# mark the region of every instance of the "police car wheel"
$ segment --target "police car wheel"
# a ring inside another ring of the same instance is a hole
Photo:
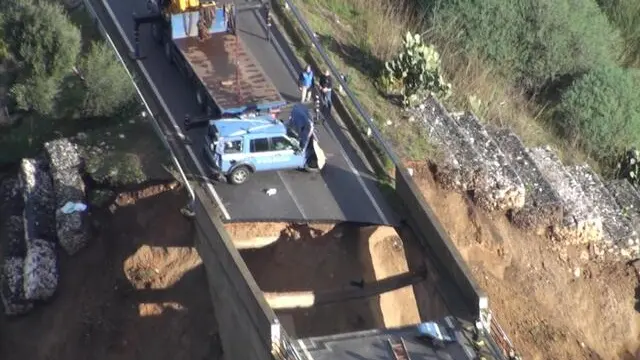
[[[246,167],[244,166],[240,166],[232,171],[228,176],[228,179],[230,183],[237,185],[244,183],[248,179],[250,174],[250,170]]]
[[[313,158],[309,158],[311,159],[307,159],[307,161],[305,164],[304,169],[306,172],[315,173],[319,172],[320,170],[318,167],[317,160]]]

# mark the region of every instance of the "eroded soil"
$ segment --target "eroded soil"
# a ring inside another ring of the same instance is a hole
[[[598,262],[589,259],[588,249],[577,247],[561,252],[553,248],[551,241],[542,234],[524,233],[513,227],[504,216],[488,216],[476,210],[466,198],[459,194],[444,191],[438,188],[427,170],[423,169],[415,175],[425,196],[472,270],[480,285],[488,292],[491,307],[500,323],[526,359],[556,359],[560,360],[603,359],[618,359],[633,360],[640,341],[640,316],[636,307],[636,293],[637,281],[633,268],[624,263]]]

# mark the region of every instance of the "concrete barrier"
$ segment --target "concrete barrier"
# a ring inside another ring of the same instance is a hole
[[[276,318],[275,314],[266,302],[254,279],[237,250],[230,239],[217,215],[209,212],[208,207],[197,201],[195,209],[197,218],[194,223],[197,229],[196,248],[202,258],[207,274],[208,284],[219,329],[224,329],[220,334],[225,359],[244,359],[271,360],[272,341],[271,326]],[[202,193],[202,189],[197,188],[196,192],[199,199],[207,199],[206,195]]]
[[[475,281],[468,267],[455,246],[441,225],[430,206],[426,202],[420,190],[404,167],[398,166],[396,170],[396,194],[402,201],[407,212],[406,220],[414,231],[419,240],[426,248],[431,250],[443,269],[444,268],[457,284],[468,305],[474,310],[474,316],[479,317],[482,312],[488,310],[488,297]]]

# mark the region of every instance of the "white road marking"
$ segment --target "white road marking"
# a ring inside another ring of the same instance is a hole
[[[142,61],[138,61],[143,74],[160,103],[160,104],[167,115],[177,133],[180,138],[186,138],[181,129],[173,117],[162,97],[159,93],[153,81],[146,70],[146,68]],[[102,0],[103,3],[106,9],[113,21],[118,31],[125,42],[129,51],[133,52],[133,47],[129,39],[120,24],[117,18],[106,0]],[[220,197],[212,185],[205,180],[206,185],[205,187],[213,197],[218,204],[223,215],[226,220],[230,220],[230,216]],[[202,165],[196,156],[192,148],[189,144],[184,144],[189,155],[195,164],[200,175],[205,179],[207,178]],[[132,77],[125,65],[125,69],[131,78],[138,92],[149,112],[151,112],[145,100]],[[111,40],[110,42],[117,54],[117,49]]]
[[[342,145],[337,138],[330,126],[325,124],[324,128],[328,131],[338,145],[340,152],[345,159],[352,172],[356,177],[361,186],[374,207],[378,215],[383,222],[383,223],[388,224],[388,219],[380,207],[369,189],[364,182],[361,173],[357,170],[348,156]],[[278,41],[274,39],[271,42],[279,53],[281,58],[284,59],[285,65],[295,74],[295,68],[284,52]],[[263,18],[259,16],[256,16],[266,32],[267,26]]]
[[[307,358],[307,359],[312,360],[314,359],[307,349],[306,345],[305,345],[303,340],[301,339],[297,341],[299,342],[298,343],[303,352]]]

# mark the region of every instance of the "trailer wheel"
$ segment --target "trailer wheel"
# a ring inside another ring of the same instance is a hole
[[[159,44],[163,44],[163,40],[162,31],[159,25],[155,23],[151,24],[152,36],[157,43]]]
[[[173,64],[173,59],[171,49],[171,45],[170,41],[165,41],[164,45],[164,49],[165,55],[169,63]]]

